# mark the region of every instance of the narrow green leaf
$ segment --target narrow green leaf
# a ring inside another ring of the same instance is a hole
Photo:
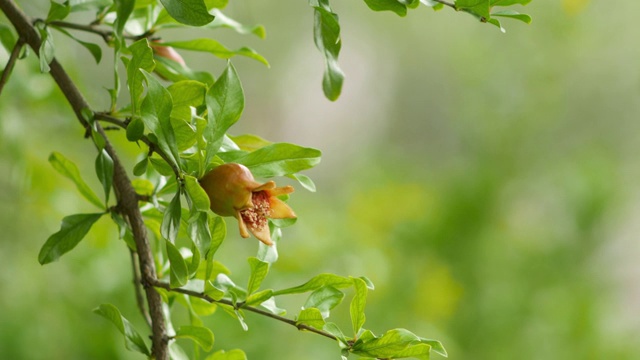
[[[178,191],[174,197],[165,210],[161,227],[161,233],[163,237],[173,243],[175,242],[179,230],[181,217],[181,210],[180,191]]]
[[[209,329],[205,327],[199,326],[181,326],[176,332],[175,338],[188,338],[192,340],[200,346],[203,350],[208,352],[212,349],[214,342],[214,336],[213,332]]]
[[[248,294],[251,294],[258,290],[262,282],[267,275],[269,270],[269,263],[262,261],[255,257],[249,257],[248,260],[251,269],[250,276],[247,287]]]
[[[188,277],[190,278],[196,274],[199,268],[202,256],[200,251],[196,243],[194,242],[193,241],[191,248],[191,255],[192,253],[191,259],[188,264]]]
[[[73,181],[81,195],[90,202],[100,208],[104,208],[104,204],[88,185],[84,181],[81,176],[78,167],[71,161],[66,158],[61,154],[57,152],[53,152],[49,157],[49,161],[55,170],[72,181]]]
[[[78,214],[65,217],[62,221],[60,230],[49,237],[41,249],[38,257],[39,261],[42,265],[55,261],[61,256],[74,248],[85,236],[94,224],[104,213],[95,213],[91,214]]]
[[[483,18],[487,20],[490,18],[490,0],[456,0],[455,5],[456,9],[460,10],[464,10],[469,12],[479,17]]]
[[[336,324],[331,322],[327,322],[323,328],[323,330],[335,336],[342,344],[342,345],[347,346],[348,344],[348,340],[345,336],[342,331]]]
[[[227,16],[223,14],[220,10],[214,9],[213,13],[215,17],[214,21],[207,25],[208,28],[220,28],[222,27],[231,29],[235,31],[240,34],[252,34],[257,36],[262,39],[266,38],[266,33],[265,28],[261,25],[250,26],[244,25]]]
[[[203,0],[161,0],[161,2],[169,14],[177,21],[184,24],[194,26],[202,26],[207,24],[214,20],[214,16],[209,14]]]
[[[116,9],[116,19],[114,23],[114,27],[115,33],[117,37],[121,37],[126,23],[128,19],[133,11],[135,4],[135,0],[114,0],[114,4]]]
[[[325,321],[319,309],[313,308],[304,308],[299,314],[296,320],[296,325],[304,324],[321,330],[325,326]]]
[[[50,6],[48,14],[46,20],[48,22],[59,20],[63,20],[69,15],[71,8],[68,2],[63,3],[65,4],[60,4],[50,0]]]
[[[407,12],[407,6],[399,1],[397,0],[364,0],[367,5],[371,10],[376,11],[391,11],[402,17],[406,16]]]
[[[286,176],[288,177],[295,180],[296,180],[306,189],[311,192],[316,192],[316,186],[312,179],[305,175],[301,174],[290,174]]]
[[[240,158],[236,159],[237,162],[247,166],[256,177],[271,177],[292,174],[311,168],[319,163],[321,159],[321,153],[318,149],[307,148],[292,144],[286,143],[276,143],[256,150]]]
[[[173,243],[169,241],[165,241],[167,254],[170,262],[170,281],[171,287],[180,287],[186,284],[188,279],[189,273],[186,262],[182,256],[179,250]]]
[[[153,57],[153,52],[146,38],[133,42],[128,48],[132,55],[131,59],[126,66],[127,70],[127,82],[130,93],[132,110],[133,115],[137,115],[141,97],[144,89],[143,84],[144,76],[140,69],[150,72],[154,69],[155,65]]]
[[[54,45],[52,35],[48,26],[40,25],[38,28],[40,34],[41,40],[41,45],[38,53],[39,57],[40,69],[42,73],[49,73],[50,69],[49,65],[54,58]]]
[[[142,119],[145,125],[157,138],[157,144],[163,151],[168,158],[179,168],[181,168],[179,152],[175,136],[170,117],[172,109],[172,99],[168,90],[162,86],[158,80],[143,69],[139,70],[144,76],[147,82],[147,87],[148,91],[141,105],[141,113]]]
[[[331,101],[335,101],[340,95],[344,78],[344,75],[337,63],[338,56],[341,48],[340,27],[337,14],[333,13],[326,0],[321,2],[320,6],[314,6],[314,41],[316,46],[324,56],[325,60],[325,72],[323,78],[323,90],[326,97]]]
[[[207,212],[210,207],[210,201],[208,196],[204,190],[199,184],[197,179],[193,176],[185,175],[184,179],[185,181],[185,189],[194,206],[197,211],[203,212]]]
[[[152,356],[151,355],[144,340],[127,319],[123,317],[118,309],[114,305],[108,304],[103,304],[96,308],[93,312],[102,316],[113,323],[124,336],[125,343],[125,347],[130,350],[139,352],[148,356]]]
[[[278,254],[277,245],[280,240],[282,236],[282,232],[280,228],[275,227],[271,229],[271,239],[274,245],[268,246],[260,242],[258,250],[257,257],[260,260],[271,264],[275,263],[278,259]]]
[[[359,340],[352,346],[352,352],[359,355],[368,356],[379,358],[392,358],[413,356],[422,359],[428,359],[430,347],[428,344],[420,344],[420,338],[411,332],[405,329],[394,329],[386,332],[383,336],[370,338],[361,336]]]
[[[219,216],[215,216],[211,222],[210,220],[210,231],[212,236],[211,240],[211,244],[206,254],[206,259],[213,259],[213,256],[226,237],[226,224],[223,218]]]
[[[329,273],[323,273],[315,276],[304,284],[295,287],[274,291],[274,296],[281,295],[302,293],[316,290],[324,286],[332,286],[336,288],[345,288],[354,285],[354,281],[352,279]]]
[[[266,146],[273,144],[273,143],[260,137],[256,135],[250,134],[243,134],[245,135],[233,136],[228,136],[238,147],[240,149],[244,151],[251,152],[259,149]]]
[[[310,294],[303,308],[315,308],[319,310],[322,315],[322,319],[329,317],[330,310],[340,304],[345,295],[344,293],[332,286],[323,286]]]
[[[241,350],[237,349],[236,349],[226,352],[224,350],[220,350],[207,357],[206,360],[247,360],[246,354]]]
[[[207,143],[205,161],[207,165],[219,149],[226,131],[234,124],[238,121],[244,108],[244,96],[243,89],[235,69],[230,61],[221,75],[209,90],[206,95],[206,101],[208,113],[208,122],[204,134],[205,139]]]
[[[273,294],[273,290],[271,289],[268,289],[257,292],[256,292],[248,296],[245,302],[246,306],[252,306],[261,304],[271,298],[272,298]]]
[[[431,346],[431,350],[440,355],[444,357],[448,357],[447,351],[446,350],[440,341],[429,339],[424,338],[420,338],[420,341],[425,344],[427,344]]]
[[[173,102],[173,106],[171,114],[171,118],[178,118],[186,121],[190,123],[192,119],[192,109],[201,107],[204,103],[207,90],[207,85],[201,82],[192,80],[183,80],[181,81],[175,82],[167,88],[171,96]]]
[[[198,248],[200,253],[206,257],[207,252],[208,252],[211,245],[212,236],[209,221],[209,217],[210,215],[206,212],[200,212],[197,219],[189,223],[188,228],[189,235],[191,239],[196,245]]]
[[[503,11],[498,11],[491,14],[491,16],[504,17],[519,20],[525,23],[530,24],[532,20],[530,16],[526,14],[522,14],[516,11],[510,10],[501,10]]]
[[[112,184],[113,180],[113,176],[114,168],[113,161],[104,148],[98,155],[95,162],[95,168],[97,176],[103,186],[104,191],[105,195],[105,204],[108,204],[109,197]]]
[[[350,313],[354,335],[357,336],[365,322],[366,317],[365,314],[365,309],[367,293],[367,287],[365,281],[359,278],[352,278],[355,291],[354,296],[350,305]]]
[[[247,47],[243,47],[236,50],[232,50],[215,40],[207,38],[201,38],[197,39],[182,41],[175,41],[157,44],[160,46],[170,46],[176,48],[201,52],[206,52],[222,59],[229,59],[238,55],[247,57],[258,61],[269,67],[268,61],[254,50]]]

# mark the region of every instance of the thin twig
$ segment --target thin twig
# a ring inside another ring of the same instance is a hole
[[[145,306],[145,300],[143,295],[141,286],[142,284],[141,276],[139,266],[138,256],[137,256],[136,252],[130,249],[130,254],[132,266],[133,278],[133,283],[135,291],[136,302],[140,312],[148,325],[151,329],[152,322],[149,314]]]
[[[457,10],[455,4],[446,1],[440,0],[434,0],[432,1],[437,2],[444,5],[452,8],[456,10]]]
[[[226,299],[217,300],[203,293],[182,288],[172,288],[168,283],[157,281],[151,285],[170,291],[184,294],[202,299],[212,303],[217,303],[227,305],[237,309],[242,309],[286,323],[299,329],[309,331],[333,340],[338,340],[335,336],[329,333],[304,324],[300,324],[293,320],[288,318],[286,318],[258,308],[242,304],[238,304]]]
[[[9,78],[15,64],[25,43],[24,38],[19,38],[12,51],[9,59],[0,79],[0,96],[3,89]]]
[[[107,44],[113,39],[114,35],[113,31],[106,30],[100,29],[92,25],[85,25],[74,23],[67,22],[63,21],[50,21],[48,24],[51,26],[57,27],[77,30],[95,34],[100,35]]]

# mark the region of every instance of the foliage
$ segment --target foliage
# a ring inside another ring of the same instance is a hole
[[[159,34],[166,29],[193,26],[214,28],[225,27],[263,37],[264,28],[241,25],[222,14],[226,1],[129,0],[52,2],[46,18],[35,22],[40,39],[38,48],[40,71],[58,76],[52,30],[59,31],[87,49],[99,64],[103,58],[100,46],[77,38],[69,33],[70,29],[98,33],[113,49],[113,88],[107,90],[111,103],[109,111],[99,112],[70,100],[96,149],[95,174],[102,187],[103,197],[99,197],[80,175],[79,167],[59,153],[53,152],[49,160],[55,169],[74,183],[81,195],[101,212],[76,214],[65,217],[59,231],[49,237],[41,249],[38,259],[41,264],[51,263],[74,248],[102,216],[109,213],[129,249],[140,256],[142,286],[160,293],[166,314],[162,320],[152,310],[146,315],[143,304],[139,304],[144,315],[151,316],[153,342],[151,347],[114,305],[102,304],[94,311],[112,322],[123,335],[127,349],[149,356],[160,356],[158,336],[169,338],[169,352],[172,358],[185,358],[185,352],[174,339],[187,338],[197,346],[193,352],[195,357],[205,357],[214,347],[214,333],[202,325],[202,318],[221,308],[247,330],[246,312],[253,312],[335,340],[344,359],[352,354],[367,358],[430,358],[431,353],[448,356],[440,342],[421,337],[401,327],[377,335],[365,328],[367,295],[375,287],[366,277],[346,277],[333,274],[321,274],[298,286],[279,289],[261,288],[271,266],[278,258],[277,245],[282,236],[282,229],[295,222],[271,220],[269,224],[274,246],[261,245],[257,255],[248,259],[250,275],[246,286],[237,285],[215,253],[228,233],[226,220],[209,211],[209,200],[197,181],[214,166],[232,162],[244,165],[257,177],[289,177],[306,189],[315,190],[314,181],[300,172],[318,165],[321,154],[319,150],[286,143],[272,143],[252,135],[230,136],[227,132],[241,117],[245,106],[244,91],[237,71],[230,59],[240,55],[269,66],[265,58],[249,47],[231,50],[217,41],[207,38],[162,42]],[[327,99],[335,100],[340,96],[344,75],[337,62],[341,46],[339,19],[326,0],[310,0],[314,15],[314,42],[326,60],[322,87]],[[492,11],[493,6],[525,5],[529,1],[458,1],[453,4],[442,1],[364,0],[373,11],[391,11],[401,16],[422,3],[437,10],[445,6],[469,13],[481,20],[502,28],[496,17],[508,17],[528,22],[531,18],[511,10]],[[103,128],[104,122],[124,128],[128,140],[141,146],[145,155],[131,170],[138,177],[129,184],[121,185],[127,178]],[[228,62],[219,76],[189,69],[175,49],[205,52]],[[276,303],[282,296],[307,293],[308,297],[301,311],[290,320]],[[349,308],[351,328],[348,332],[327,319],[346,296],[345,291],[352,292]],[[138,211],[153,242],[152,261],[157,267],[151,277],[147,272],[145,240],[135,222]],[[180,305],[190,313],[190,322],[174,329],[171,312]],[[64,21],[75,12],[92,12],[97,16],[88,26]],[[244,358],[242,350],[212,352],[207,359]],[[10,32],[2,31],[2,43],[9,51],[22,45]],[[130,103],[121,104],[121,75],[125,76]],[[136,191],[133,210],[125,201],[129,187]],[[163,321],[167,334],[157,334],[155,325]],[[11,2],[3,2],[3,10],[13,22],[8,10]],[[20,39],[25,38],[20,25],[16,25]],[[118,63],[126,69],[125,74],[119,74]],[[194,306],[198,299],[210,304]],[[154,306],[148,293],[150,309]]]

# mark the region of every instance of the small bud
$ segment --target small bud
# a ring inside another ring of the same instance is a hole
[[[155,55],[166,58],[178,63],[183,66],[187,66],[184,60],[181,56],[176,50],[169,46],[165,46],[159,45],[160,41],[153,41],[150,45]]]
[[[296,216],[292,209],[285,203],[276,197],[280,195],[291,193],[295,190],[291,186],[277,187],[274,181],[269,181],[263,184],[257,183],[248,168],[243,165],[234,163],[228,163],[217,167],[206,174],[198,181],[209,197],[212,211],[221,216],[233,216],[238,220],[241,237],[248,238],[250,232],[262,242],[268,245],[272,245],[268,223],[268,219],[296,218]]]

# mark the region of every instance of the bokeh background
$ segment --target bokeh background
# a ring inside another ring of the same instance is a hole
[[[377,333],[399,326],[442,341],[453,359],[559,359],[640,359],[640,185],[640,55],[637,1],[535,0],[522,10],[534,16],[531,26],[506,20],[507,34],[448,9],[436,13],[424,7],[402,19],[391,13],[372,13],[362,1],[333,2],[342,24],[343,50],[339,61],[347,76],[342,97],[332,104],[321,93],[322,59],[312,42],[312,12],[305,1],[234,1],[225,13],[243,22],[264,24],[268,32],[265,40],[221,30],[165,31],[167,40],[209,35],[232,47],[251,45],[270,60],[270,70],[252,60],[234,60],[244,84],[248,104],[242,119],[232,130],[233,134],[254,133],[273,141],[287,141],[323,150],[323,162],[307,174],[317,181],[317,193],[298,188],[290,202],[300,217],[296,226],[285,229],[278,259],[264,285],[273,288],[296,285],[321,272],[370,277],[377,289],[369,293],[366,327]],[[19,63],[0,101],[0,357],[4,359],[141,359],[124,349],[122,337],[111,324],[90,311],[101,303],[113,303],[142,331],[147,331],[135,307],[129,254],[105,217],[89,237],[58,262],[43,267],[36,262],[39,248],[67,214],[94,211],[46,161],[51,151],[59,151],[77,163],[91,186],[100,187],[92,177],[94,152],[50,77],[37,74],[34,56]],[[205,320],[216,334],[215,349],[243,348],[251,359],[339,359],[338,347],[327,340],[260,317],[248,315],[248,333],[221,311]],[[111,75],[67,39],[56,36],[57,54],[95,108],[107,107]],[[231,224],[230,235],[218,254],[237,279],[247,279],[246,258],[255,254],[257,241],[240,240]],[[219,73],[225,63],[204,54],[182,53],[192,67]],[[140,150],[116,132],[112,136],[132,167]],[[47,15],[47,1],[21,1],[26,12],[39,18]],[[304,302],[304,296],[281,301],[293,316]],[[348,303],[331,318],[348,328]],[[188,320],[180,310],[173,319],[178,325]],[[94,37],[78,33],[79,38],[100,42]],[[107,51],[103,61],[109,65],[113,58]]]

